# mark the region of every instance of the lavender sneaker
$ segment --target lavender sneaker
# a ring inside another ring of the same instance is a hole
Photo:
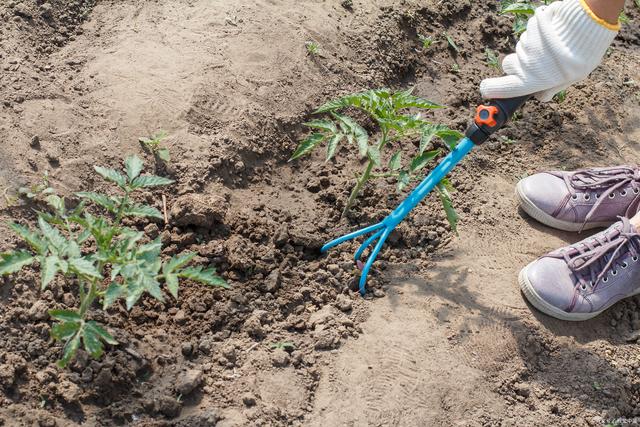
[[[623,218],[607,229],[575,244],[554,251],[538,259],[522,269],[519,275],[519,283],[524,294],[531,304],[544,313],[562,320],[577,321],[589,319],[598,315],[621,299],[640,293],[640,235],[627,218]]]
[[[532,217],[548,226],[567,231],[579,231],[592,228],[610,226],[619,216],[632,217],[636,212],[640,203],[640,168],[627,166],[588,169],[571,172],[554,171],[539,173],[520,180],[516,187],[516,195],[523,210]]]

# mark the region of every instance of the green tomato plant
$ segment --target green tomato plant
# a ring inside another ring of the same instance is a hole
[[[95,166],[96,173],[119,188],[120,195],[108,195],[95,192],[80,192],[76,194],[80,201],[75,207],[69,208],[66,199],[50,192],[45,196],[50,212],[37,212],[37,228],[33,229],[16,223],[10,223],[9,227],[25,242],[28,249],[17,249],[0,255],[0,276],[19,272],[23,267],[36,264],[40,270],[40,289],[45,290],[58,275],[62,275],[67,283],[74,286],[79,298],[79,305],[76,309],[50,310],[49,315],[58,322],[51,329],[51,337],[64,343],[62,358],[57,362],[60,367],[66,366],[81,346],[94,358],[98,358],[104,353],[104,343],[116,345],[116,340],[104,327],[90,318],[92,309],[107,309],[119,300],[123,300],[129,311],[145,292],[160,302],[166,301],[163,286],[173,298],[177,299],[180,279],[185,279],[211,286],[228,287],[225,281],[215,273],[215,269],[189,265],[196,253],[185,253],[166,259],[161,258],[162,245],[159,238],[143,244],[144,233],[123,224],[123,218],[130,217],[162,218],[162,214],[154,207],[134,202],[131,195],[137,190],[169,185],[174,181],[163,177],[142,174],[143,162],[136,156],[129,156],[124,163],[124,174],[116,170]],[[105,214],[94,214],[101,209]]]
[[[170,154],[169,149],[165,147],[161,142],[167,137],[167,133],[165,131],[161,131],[156,134],[150,137],[140,137],[139,141],[143,146],[147,150],[152,153],[160,159],[165,162],[170,162]]]
[[[411,89],[393,92],[387,89],[376,89],[352,94],[327,102],[313,113],[326,117],[305,123],[313,132],[298,145],[290,160],[294,160],[310,153],[324,142],[327,146],[326,161],[330,160],[335,156],[342,140],[357,148],[356,152],[359,157],[368,159],[362,173],[356,174],[356,181],[342,212],[343,217],[347,214],[365,185],[372,178],[396,177],[398,190],[402,191],[412,180],[421,179],[423,174],[422,170],[434,159],[441,154],[441,150],[435,147],[435,140],[439,138],[448,149],[453,149],[463,135],[443,125],[430,123],[421,117],[419,110],[429,110],[443,107],[430,101],[413,95]],[[456,231],[457,216],[452,206],[450,194],[451,186],[445,179],[437,188],[451,228]],[[368,131],[352,117],[342,111],[347,109],[358,110],[367,114],[376,125],[377,138],[370,138]],[[410,161],[403,163],[401,145],[416,150]],[[394,147],[394,152],[389,154],[388,160],[383,163],[388,147]]]
[[[529,18],[534,15],[536,9],[543,5],[548,5],[554,2],[556,0],[501,0],[500,4],[499,13],[505,15],[509,15],[514,18],[513,27],[513,33],[515,36],[519,36],[526,30],[526,26]]]

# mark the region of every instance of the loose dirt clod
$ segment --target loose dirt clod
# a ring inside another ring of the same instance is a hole
[[[182,374],[177,378],[176,383],[176,389],[179,394],[186,396],[193,392],[195,389],[201,385],[204,379],[202,370],[192,369]]]

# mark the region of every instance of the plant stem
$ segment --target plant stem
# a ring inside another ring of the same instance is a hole
[[[362,174],[357,180],[355,185],[353,188],[349,198],[341,215],[341,218],[344,218],[354,203],[357,197],[362,189],[364,185],[372,176],[372,171],[375,165],[374,161],[370,158],[369,162],[367,166]],[[386,126],[381,126],[382,133],[382,137],[377,147],[379,151],[387,144],[388,140],[388,130]]]
[[[370,177],[374,164],[374,162],[370,159],[368,164],[362,175],[357,179],[356,184],[353,188],[349,198],[342,213],[341,218],[344,218],[355,201],[361,190],[364,185]]]
[[[117,212],[115,220],[115,225],[119,225],[122,219],[124,209],[128,203],[130,194],[130,190],[126,188],[125,193],[125,195],[122,200]]]
[[[83,319],[88,309],[91,305],[97,296],[97,287],[96,282],[94,279],[91,283],[89,291],[86,295],[81,302],[80,309],[80,315]]]

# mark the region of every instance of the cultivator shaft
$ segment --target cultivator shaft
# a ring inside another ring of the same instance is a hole
[[[366,239],[355,253],[355,261],[358,262],[368,247],[374,246],[362,270],[359,282],[360,294],[365,295],[368,274],[372,265],[389,235],[395,228],[447,175],[475,146],[483,143],[495,132],[506,124],[515,111],[523,105],[530,96],[523,97],[501,100],[495,100],[477,108],[474,121],[467,130],[465,137],[461,139],[457,145],[427,176],[409,195],[405,200],[381,222],[356,231],[330,241],[321,248],[322,254],[340,244],[370,233],[374,233]]]

